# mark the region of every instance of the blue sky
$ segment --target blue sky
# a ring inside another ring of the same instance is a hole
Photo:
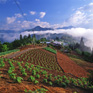
[[[36,26],[47,27],[55,28],[56,29],[52,31],[50,31],[52,30],[40,32],[35,31],[36,34],[53,33],[66,33],[73,36],[74,37],[84,37],[87,39],[86,44],[88,46],[93,47],[93,0],[16,0],[18,4],[22,9],[24,14],[22,15],[19,9],[15,3],[14,0],[0,0],[0,35],[0,39],[2,39],[5,41],[11,42],[12,41],[19,37],[20,34],[25,35],[32,34],[34,33],[26,31],[21,33],[19,32],[28,29],[30,29]],[[57,30],[56,28],[63,27],[65,26],[74,26],[75,28],[64,30],[63,29]],[[11,30],[11,31],[12,33],[8,33],[7,34],[7,30]],[[28,20],[24,19],[27,18]],[[6,31],[4,31],[5,29]],[[14,30],[13,32],[12,31],[13,30]],[[15,31],[15,34],[14,32]]]
[[[0,29],[11,30],[20,30],[32,28],[38,25],[42,26],[43,27],[51,27],[55,28],[60,27],[72,25],[76,27],[89,28],[93,28],[93,21],[92,23],[93,17],[93,0],[16,0],[18,4],[19,4],[22,9],[24,13],[24,15],[28,20],[28,21],[23,17],[20,11],[16,5],[14,1],[15,0],[0,0],[0,25],[1,25]],[[88,19],[90,20],[87,20]]]

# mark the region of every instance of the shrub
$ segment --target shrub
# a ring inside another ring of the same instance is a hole
[[[82,52],[82,51],[79,50],[81,49],[76,48],[78,49],[75,49],[76,53],[80,54],[81,56]]]

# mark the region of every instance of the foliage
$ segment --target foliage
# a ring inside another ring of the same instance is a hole
[[[11,79],[16,79],[16,75],[18,75],[14,73],[10,73],[9,76]]]
[[[38,75],[37,73],[36,78],[38,78],[39,80],[40,76],[39,73]]]
[[[20,83],[23,81],[20,81],[24,79],[21,77],[17,77],[16,80],[19,84]]]
[[[27,93],[46,93],[47,90],[48,92],[48,90],[44,88],[39,88],[41,89],[37,89],[34,91],[29,90],[25,89],[24,92]]]
[[[45,48],[44,49],[49,51],[55,54],[57,53],[57,51],[51,48],[47,47]]]
[[[49,85],[53,86],[52,85],[54,84],[50,81],[49,80]]]
[[[40,82],[36,80],[35,79],[34,83],[37,84]]]
[[[0,56],[5,55],[10,53],[19,51],[19,49],[14,49],[16,50],[11,50],[4,52],[0,52]]]
[[[28,80],[33,82],[34,80],[35,82],[35,77],[31,76],[28,78]]]
[[[62,81],[61,86],[65,88],[66,87],[67,87],[66,83],[63,82]]]
[[[3,52],[8,51],[8,48],[6,44],[3,44],[1,49],[2,51]]]
[[[43,82],[46,83],[48,82],[47,79],[43,79]]]
[[[82,53],[82,51],[81,50],[77,48],[76,50],[75,48],[76,53],[81,55]]]

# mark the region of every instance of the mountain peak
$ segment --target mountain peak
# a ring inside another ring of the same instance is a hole
[[[45,28],[38,26],[35,27],[31,29],[28,29],[28,31],[42,31],[51,30],[55,30],[51,28]]]

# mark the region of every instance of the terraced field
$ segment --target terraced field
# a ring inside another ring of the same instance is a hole
[[[72,87],[72,86],[77,88],[77,87],[85,89],[88,89],[90,84],[88,80],[87,79],[82,77],[83,78],[74,77],[75,74],[74,74],[72,70],[72,74],[74,75],[68,75],[66,71],[64,74],[63,69],[64,69],[69,66],[68,71],[71,71],[71,69],[73,70],[69,64],[67,67],[66,59],[67,61],[67,57],[63,55],[63,56],[59,56],[57,54],[58,57],[56,58],[56,54],[50,52],[43,49],[30,49],[30,50],[17,56],[10,59],[6,58],[0,58],[0,93],[10,93],[11,90],[12,92],[13,93],[27,93],[27,91],[31,91],[29,93],[32,91],[45,91],[45,93],[60,93],[58,92],[63,91],[67,93],[72,93],[76,91],[80,93],[87,93],[87,91],[83,90],[83,91],[78,89],[74,90],[76,89],[62,89],[68,87]],[[65,59],[65,61],[63,60],[60,61],[64,62],[63,61],[65,62],[65,65],[61,65],[59,62],[59,59],[61,59],[61,57],[63,57],[63,59]],[[34,86],[33,87],[33,88],[30,87]],[[76,66],[78,67],[77,64]],[[56,88],[57,90],[54,89]],[[62,66],[62,68],[60,67]],[[42,88],[44,89],[41,89]]]

